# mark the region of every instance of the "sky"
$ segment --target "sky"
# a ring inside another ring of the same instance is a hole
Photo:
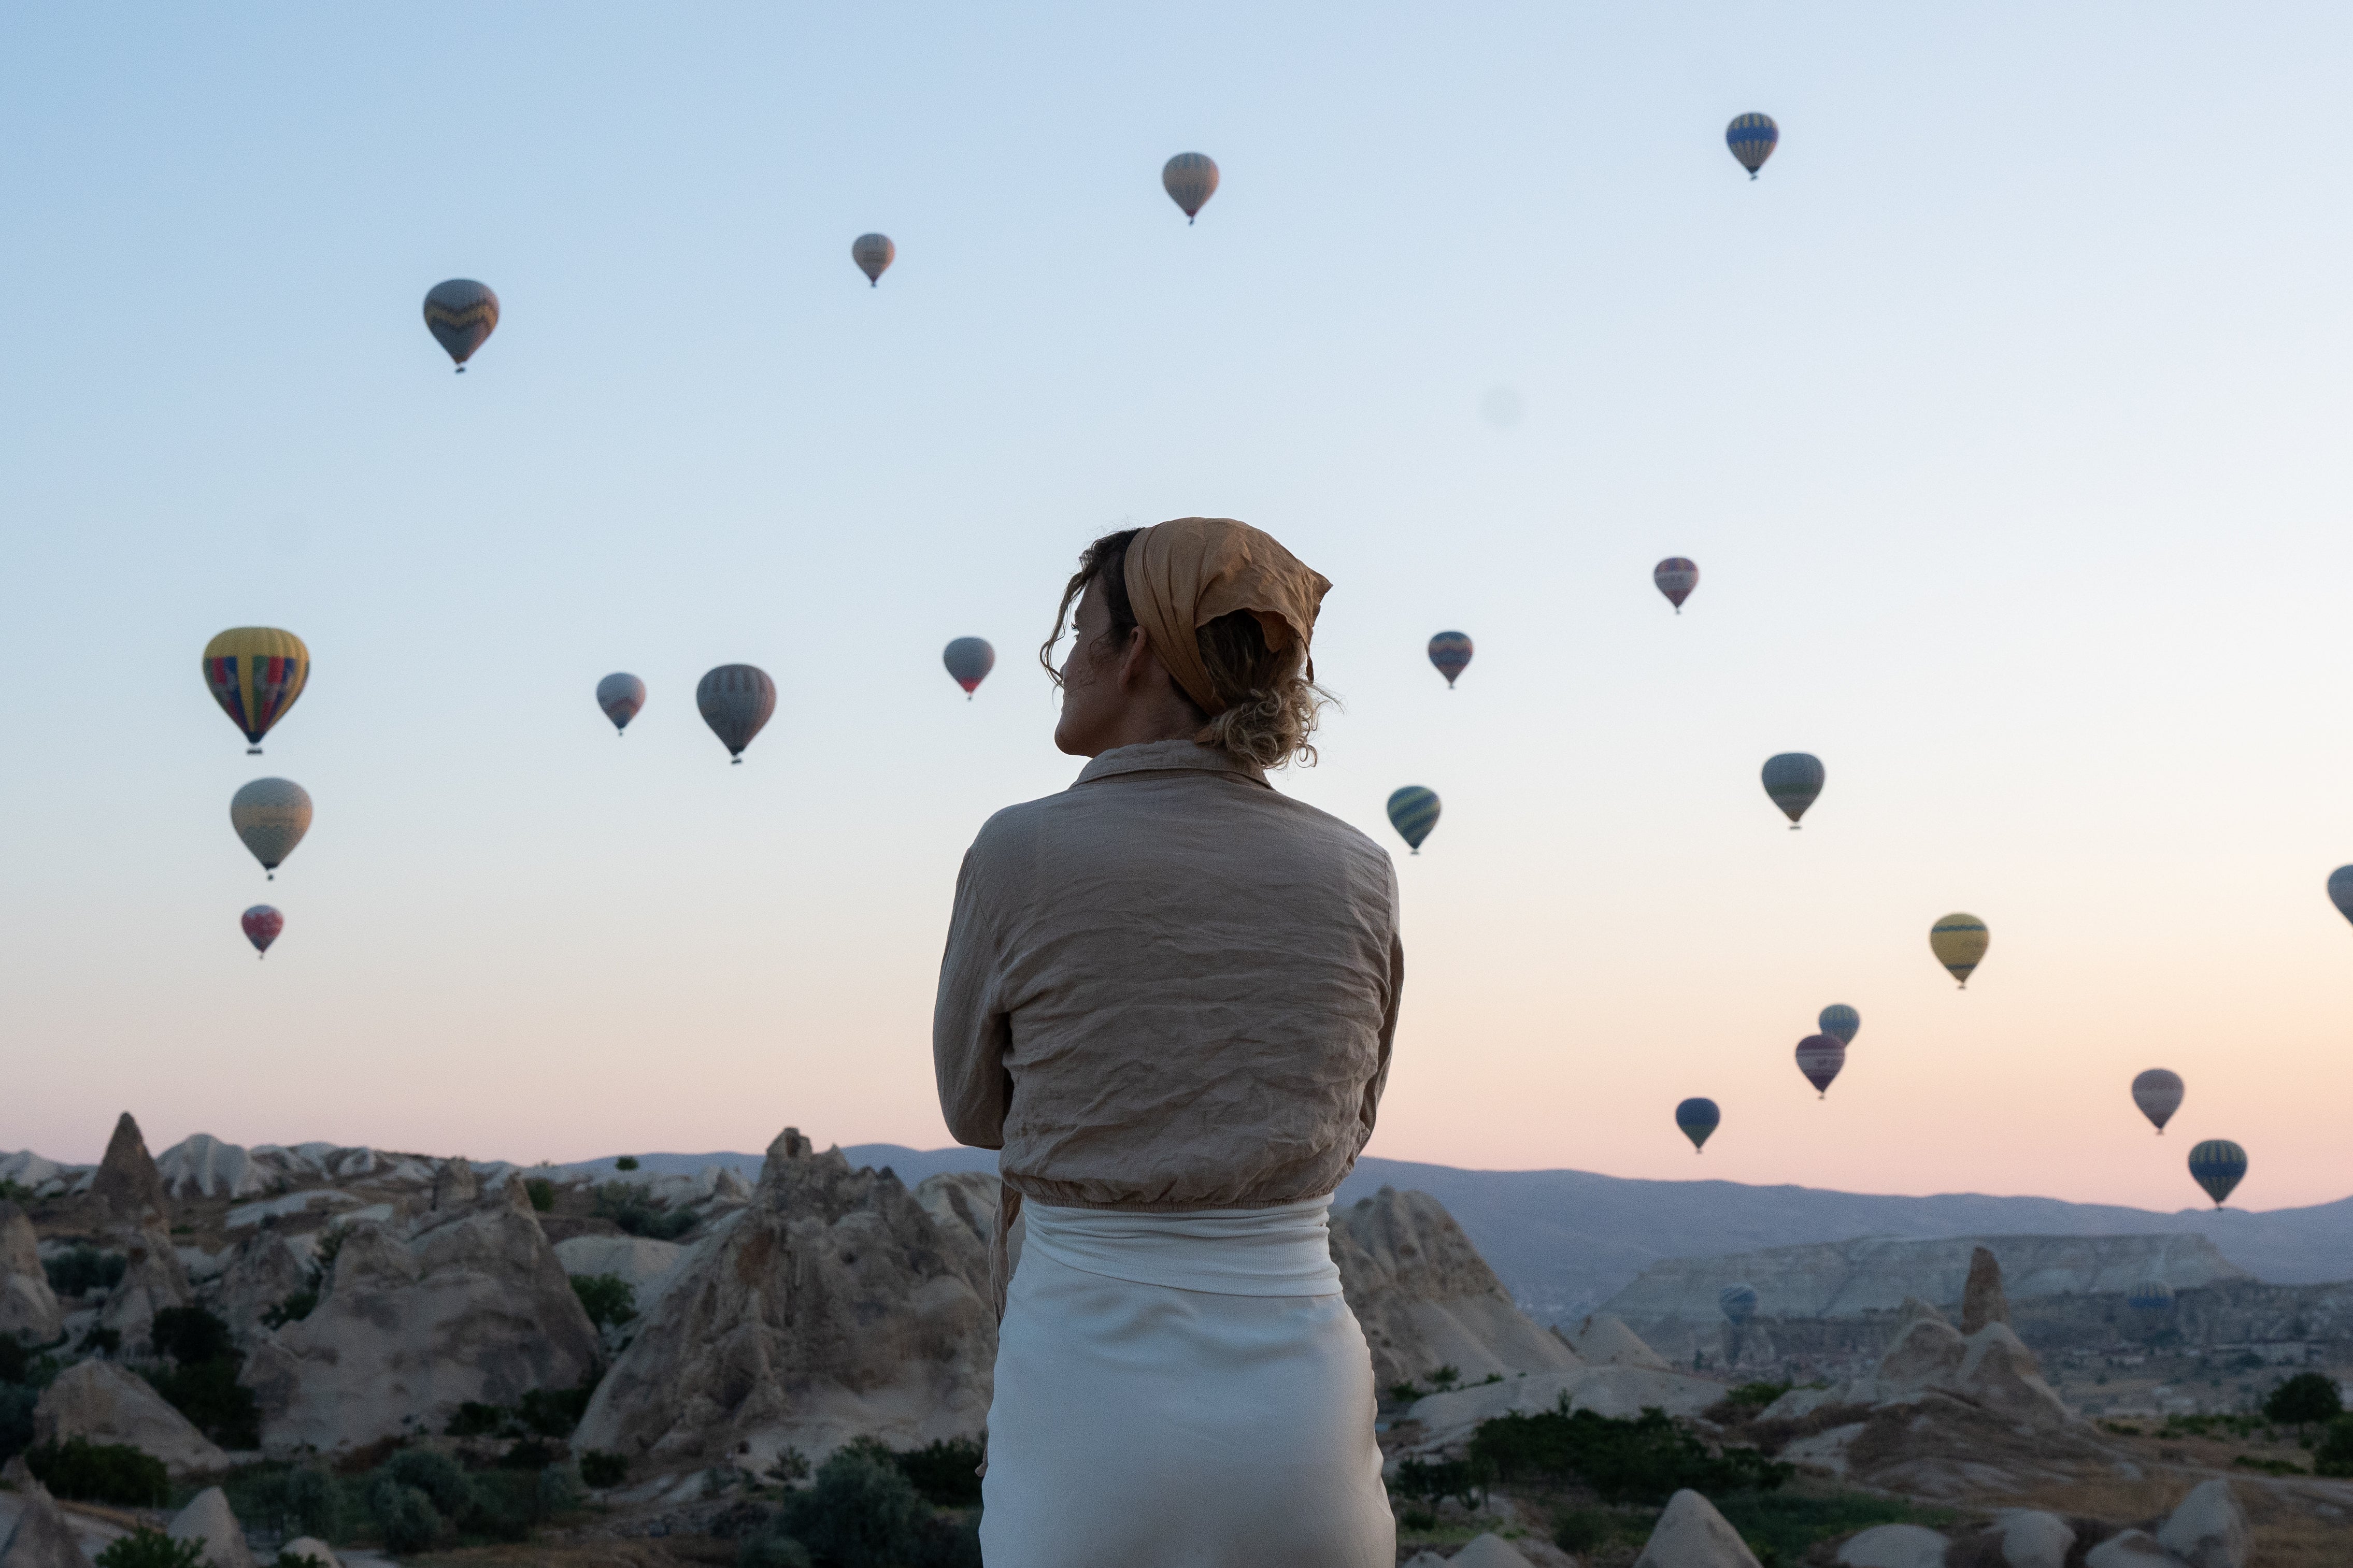
[[[125,1108],[158,1150],[193,1132],[556,1161],[635,1150],[759,1149],[787,1122],[824,1142],[945,1144],[928,1067],[932,992],[959,853],[991,811],[1069,784],[1035,650],[1076,553],[1097,532],[1197,512],[1250,520],[1332,578],[1315,658],[1338,697],[1316,765],[1279,782],[1398,853],[1409,980],[1375,1154],[1443,1163],[2188,1206],[2190,1143],[2235,1138],[2253,1165],[2236,1203],[2274,1209],[2351,1193],[2353,933],[2322,889],[2353,851],[2353,731],[2343,721],[2348,194],[2340,121],[2353,15],[2333,6],[1240,5],[1077,5],[25,8],[0,15],[0,266],[15,300],[0,394],[0,616],[19,652],[0,788],[0,1147],[91,1161]],[[254,759],[201,684],[205,641],[248,623],[294,629],[315,657],[310,689]],[[264,773],[305,785],[315,825],[272,883],[229,830],[228,796]],[[774,674],[779,710],[737,768],[697,719],[695,679],[732,660]],[[420,324],[425,289],[455,276],[499,291],[499,330],[459,377]],[[1844,1075],[1818,1100],[1790,1055],[1831,1001],[1863,1016]],[[1757,782],[1776,752],[1820,755],[1828,787],[1792,833]],[[1991,952],[1965,993],[1930,958],[1928,927],[1955,910],[1989,923]],[[1161,163],[1191,149],[1218,160],[1222,185],[1191,227],[1158,187]],[[1444,816],[1418,857],[1388,829],[1383,802],[1407,783],[1438,790]],[[1725,122],[1748,110],[1776,117],[1781,145],[1753,184],[1725,150]],[[2126,1095],[2144,1067],[2183,1075],[2189,1100],[2160,1140]],[[938,662],[955,636],[991,638],[999,664],[969,703]],[[617,740],[591,694],[617,668],[646,679],[649,705]],[[1725,1121],[1701,1157],[1672,1126],[1683,1096],[1713,1096]],[[1454,691],[1423,657],[1441,628],[1478,644]],[[1649,581],[1676,553],[1703,572],[1680,617]],[[237,916],[266,898],[288,924],[258,963]],[[877,289],[848,256],[868,229],[899,247]]]

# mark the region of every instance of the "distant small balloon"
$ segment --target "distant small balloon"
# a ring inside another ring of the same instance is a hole
[[[1821,1033],[1834,1037],[1844,1045],[1851,1046],[1860,1028],[1860,1014],[1852,1006],[1835,1004],[1823,1008],[1818,1018],[1818,1026]]]
[[[879,287],[879,279],[895,259],[895,246],[888,237],[878,233],[867,233],[853,241],[851,249],[854,262],[869,279],[871,287]]]
[[[1721,1115],[1716,1103],[1710,1099],[1695,1097],[1683,1100],[1674,1110],[1675,1124],[1692,1142],[1696,1152],[1704,1152],[1704,1145],[1720,1124]]]
[[[777,701],[775,682],[763,669],[745,664],[730,664],[714,668],[703,676],[697,688],[697,706],[707,725],[730,751],[732,762],[740,766],[743,752],[773,715]]]
[[[1725,135],[1727,145],[1735,157],[1748,172],[1752,182],[1778,145],[1778,133],[1776,122],[1767,115],[1756,111],[1736,116],[1728,125]]]
[[[1197,153],[1183,153],[1173,157],[1163,166],[1164,189],[1188,217],[1188,226],[1218,188],[1220,175],[1217,165],[1208,155]]]
[[[1668,598],[1678,615],[1683,604],[1695,587],[1699,579],[1699,568],[1688,558],[1672,557],[1662,561],[1654,568],[1654,584],[1662,594]]]
[[[993,647],[987,640],[975,637],[955,638],[946,647],[944,653],[944,662],[949,674],[966,693],[969,700],[980,683],[992,671],[996,657]]]
[[[2175,1292],[2165,1280],[2152,1278],[2145,1279],[2132,1287],[2127,1295],[2127,1304],[2137,1314],[2154,1317],[2170,1310],[2175,1304]]]
[[[1437,824],[1440,811],[1440,798],[1435,792],[1421,786],[1405,786],[1394,792],[1388,799],[1386,809],[1393,826],[1409,844],[1412,853],[1418,856],[1419,847]]]
[[[1725,1317],[1736,1327],[1743,1326],[1754,1316],[1759,1302],[1758,1293],[1753,1287],[1745,1283],[1736,1283],[1723,1288],[1719,1293],[1719,1306]]]
[[[2189,1169],[2193,1180],[2210,1195],[2218,1210],[2244,1177],[2249,1163],[2243,1148],[2228,1140],[2210,1140],[2195,1145],[2189,1157]]]
[[[2332,902],[2348,921],[2353,921],[2353,864],[2339,868],[2331,873],[2327,881],[2327,892]]]
[[[1822,790],[1827,776],[1822,763],[1810,753],[1780,753],[1768,759],[1762,769],[1762,784],[1771,801],[1788,816],[1793,831],[1798,829],[1800,818]]]
[[[493,331],[500,319],[500,303],[493,290],[476,280],[459,279],[444,281],[430,289],[425,299],[424,318],[429,331],[456,363],[457,372],[463,374],[468,361]]]
[[[645,684],[639,678],[626,672],[617,672],[601,679],[596,689],[596,700],[619,734],[643,707],[647,693]]]
[[[1457,631],[1443,631],[1430,637],[1428,647],[1428,656],[1430,662],[1446,679],[1449,688],[1452,689],[1458,677],[1466,669],[1473,656],[1473,640],[1466,634]]]
[[[261,957],[266,957],[266,952],[282,931],[284,921],[281,912],[275,908],[265,903],[248,908],[241,916],[241,924],[244,933]]]
[[[1796,1047],[1795,1059],[1801,1073],[1817,1090],[1819,1098],[1826,1099],[1827,1089],[1841,1070],[1847,1051],[1844,1044],[1826,1033],[1805,1037]]]
[[[1955,977],[1963,990],[1989,946],[1989,932],[1984,922],[1973,915],[1958,912],[1942,918],[1932,926],[1930,939],[1933,954]]]
[[[312,817],[312,804],[306,791],[290,780],[265,778],[249,782],[236,792],[231,802],[232,825],[238,837],[273,880],[275,868],[291,854],[307,832]]]
[[[2168,1069],[2153,1068],[2138,1074],[2131,1084],[2131,1095],[2136,1105],[2153,1124],[2160,1137],[2168,1121],[2175,1114],[2185,1097],[2185,1084],[2179,1075]]]

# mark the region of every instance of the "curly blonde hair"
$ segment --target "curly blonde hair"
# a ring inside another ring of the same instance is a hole
[[[1197,645],[1222,708],[1212,717],[1179,686],[1178,693],[1203,722],[1192,739],[1260,768],[1277,768],[1295,761],[1312,766],[1319,758],[1311,738],[1333,696],[1305,676],[1306,649],[1296,643],[1278,653],[1268,648],[1260,622],[1246,610],[1218,617],[1196,629]],[[1130,529],[1104,535],[1088,546],[1062,592],[1052,635],[1040,646],[1039,658],[1051,679],[1061,683],[1051,655],[1072,619],[1072,607],[1090,586],[1101,585],[1110,624],[1104,651],[1124,645],[1138,624],[1125,585],[1125,552],[1141,530]]]

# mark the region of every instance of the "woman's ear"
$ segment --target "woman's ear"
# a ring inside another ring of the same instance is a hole
[[[1124,690],[1134,690],[1146,683],[1152,671],[1157,663],[1156,656],[1152,652],[1146,632],[1139,626],[1131,628],[1128,646],[1123,652],[1119,670],[1120,683]]]

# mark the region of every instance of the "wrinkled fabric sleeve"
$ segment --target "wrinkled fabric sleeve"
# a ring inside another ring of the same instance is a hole
[[[1368,1141],[1375,1128],[1378,1107],[1391,1064],[1394,1038],[1398,1021],[1405,972],[1401,936],[1393,926],[1389,942],[1388,997],[1377,1041],[1377,1056],[1374,1071],[1363,1095],[1358,1114],[1364,1140]]]
[[[1010,1017],[999,1005],[998,942],[973,852],[968,851],[961,868],[936,995],[934,1033],[934,1068],[942,1111],[952,1136],[964,1145],[1001,1150],[1013,1085],[1004,1061],[1010,1041]]]

